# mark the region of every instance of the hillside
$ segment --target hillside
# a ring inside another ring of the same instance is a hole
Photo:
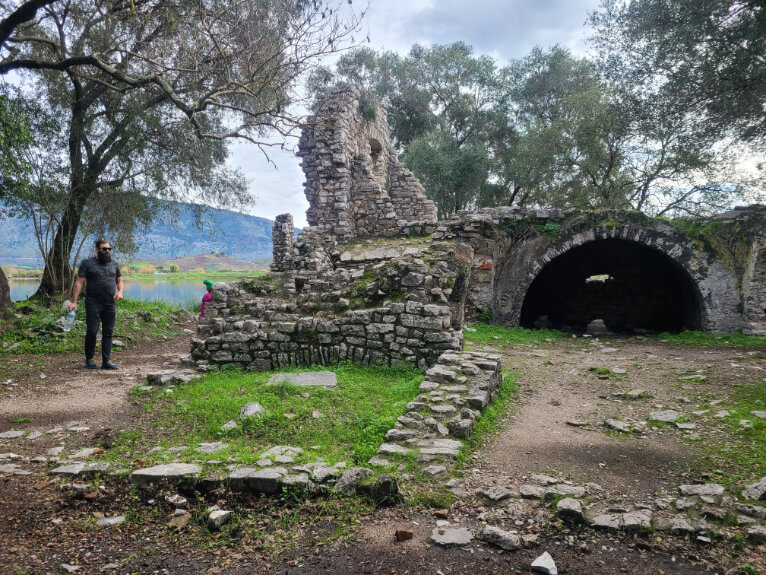
[[[213,253],[228,256],[249,262],[270,260],[272,256],[271,220],[224,210],[209,208],[206,212],[202,229],[197,227],[192,206],[185,204],[173,204],[168,207],[178,207],[178,218],[173,222],[158,221],[137,235],[137,250],[131,259],[135,261],[150,260],[162,260]],[[41,266],[41,261],[31,222],[3,216],[0,208],[0,227],[3,231],[3,240],[0,244],[0,265],[29,266]],[[115,243],[117,258],[126,259],[125,255],[119,253],[119,244]]]

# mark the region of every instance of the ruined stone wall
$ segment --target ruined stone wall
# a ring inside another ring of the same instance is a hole
[[[295,271],[291,274],[273,274],[236,284],[214,284],[213,297],[198,328],[198,337],[192,341],[192,359],[198,367],[226,364],[260,370],[268,370],[286,366],[328,365],[345,360],[368,364],[394,365],[401,362],[411,362],[424,369],[433,364],[444,351],[462,349],[464,292],[455,287],[467,284],[472,254],[470,248],[452,243],[433,243],[429,241],[408,250],[395,247],[351,247],[345,252],[335,251],[326,257],[334,259],[333,268],[322,273]],[[324,252],[324,248],[316,245],[308,253]]]
[[[270,269],[276,272],[281,272],[293,270],[294,233],[293,218],[291,214],[282,214],[276,216],[274,224],[272,228],[273,260]]]
[[[354,86],[339,86],[328,90],[318,101],[316,115],[310,118],[299,142],[299,153],[306,176],[305,193],[310,206],[306,213],[309,225],[320,233],[334,234],[341,242],[356,237],[387,237],[407,234],[416,231],[430,233],[433,229],[424,229],[436,223],[436,208],[434,203],[426,198],[424,189],[410,171],[401,164],[389,142],[389,131],[384,109],[371,95]]]
[[[689,278],[697,295],[699,324],[696,328],[713,333],[763,333],[766,323],[766,259],[763,253],[766,207],[750,206],[721,214],[709,220],[673,223],[632,212],[596,212],[564,213],[558,210],[522,210],[507,207],[482,209],[474,212],[462,212],[439,224],[434,237],[441,240],[457,240],[469,243],[474,249],[472,280],[467,297],[466,312],[469,316],[483,310],[491,310],[495,321],[508,325],[519,325],[523,302],[533,281],[549,263],[573,249],[596,241],[614,239],[636,243],[663,254],[677,265]]]

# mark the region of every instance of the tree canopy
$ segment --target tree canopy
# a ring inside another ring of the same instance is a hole
[[[0,76],[15,71],[22,74],[25,96],[44,103],[60,127],[60,138],[52,142],[39,139],[35,151],[46,158],[45,180],[62,189],[60,209],[50,214],[55,228],[39,293],[47,297],[65,289],[64,278],[71,277],[71,252],[83,219],[89,211],[112,229],[124,230],[127,248],[136,218],[149,218],[150,197],[181,198],[193,190],[198,201],[232,206],[247,200],[244,178],[226,166],[227,140],[234,138],[249,140],[265,152],[270,145],[281,145],[300,125],[290,110],[295,82],[315,66],[320,57],[349,45],[360,17],[353,10],[325,1],[282,0],[205,2],[148,0],[105,2],[98,0],[55,0],[22,2],[0,22]],[[58,142],[65,144],[53,150],[43,148]]]
[[[619,80],[606,76],[596,63],[575,56],[560,46],[533,49],[528,56],[499,67],[489,56],[477,56],[464,42],[432,47],[414,46],[406,56],[364,48],[341,56],[334,70],[321,69],[311,78],[314,90],[329,82],[343,81],[364,84],[382,100],[388,112],[392,143],[402,151],[402,158],[423,183],[429,196],[437,202],[441,217],[465,208],[504,204],[524,207],[599,208],[639,209],[652,214],[709,212],[724,208],[738,198],[744,188],[742,177],[732,177],[723,170],[729,158],[718,148],[721,133],[709,123],[696,121],[669,95],[647,93],[625,76]]]

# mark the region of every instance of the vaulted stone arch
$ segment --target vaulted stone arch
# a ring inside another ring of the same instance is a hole
[[[548,322],[554,326],[582,329],[587,321],[608,316],[607,325],[618,331],[631,331],[637,329],[698,329],[715,333],[727,333],[742,329],[742,309],[735,271],[724,266],[719,253],[711,246],[700,240],[692,240],[671,225],[658,220],[639,218],[639,222],[621,223],[602,219],[587,218],[566,223],[554,238],[544,235],[509,243],[506,251],[496,254],[493,284],[493,311],[495,320],[506,325],[531,327]],[[585,279],[600,274],[611,277],[602,285],[587,285]]]

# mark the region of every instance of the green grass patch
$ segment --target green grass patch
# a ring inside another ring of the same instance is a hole
[[[746,386],[734,386],[730,401],[725,405],[717,405],[716,408],[729,410],[729,415],[721,421],[728,432],[728,437],[719,442],[706,441],[704,445],[712,462],[712,466],[722,471],[720,481],[731,483],[739,481],[747,482],[766,476],[766,419],[757,418],[751,411],[766,411],[766,385],[758,384]],[[742,419],[752,422],[752,427],[744,427],[739,424]]]
[[[482,323],[475,323],[465,330],[465,339],[467,345],[491,345],[500,343],[523,344],[537,344],[558,341],[571,341],[571,335],[557,330],[541,330],[521,328],[505,327],[498,325]]]
[[[754,335],[745,335],[740,333],[736,333],[725,335],[716,335],[703,333],[699,331],[691,331],[687,330],[680,333],[669,333],[667,332],[645,336],[652,340],[667,341],[668,343],[698,347],[743,347],[766,348],[766,337]]]
[[[157,393],[133,396],[151,410],[154,429],[140,434],[123,434],[112,452],[119,458],[145,458],[148,451],[157,446],[167,447],[182,445],[192,448],[177,455],[180,460],[232,460],[245,464],[256,462],[263,451],[277,445],[301,447],[305,453],[295,461],[304,462],[322,460],[329,464],[344,460],[350,466],[364,463],[377,452],[386,432],[406,410],[406,404],[416,396],[424,376],[421,371],[410,366],[393,368],[365,366],[342,363],[332,370],[337,374],[338,386],[333,389],[297,387],[289,384],[266,385],[270,372],[250,373],[232,369],[210,373],[188,385],[178,387],[173,394]],[[260,418],[239,421],[240,407],[251,401],[258,401],[268,413]],[[193,450],[199,443],[221,441],[228,445],[227,449],[208,455]],[[220,427],[229,420],[238,421],[239,427],[224,433]],[[164,450],[149,456],[153,463],[168,455]]]
[[[76,314],[75,324],[71,332],[61,332],[56,326],[56,322],[64,316],[61,302],[46,306],[32,300],[15,303],[12,311],[14,315],[8,321],[0,322],[0,372],[5,366],[4,359],[11,355],[26,354],[36,355],[56,353],[82,352],[85,332],[85,305],[82,301]],[[117,303],[117,317],[114,333],[114,338],[122,341],[127,345],[145,338],[156,339],[170,338],[181,333],[176,322],[183,317],[181,309],[158,301],[146,302],[138,300],[125,299]]]

